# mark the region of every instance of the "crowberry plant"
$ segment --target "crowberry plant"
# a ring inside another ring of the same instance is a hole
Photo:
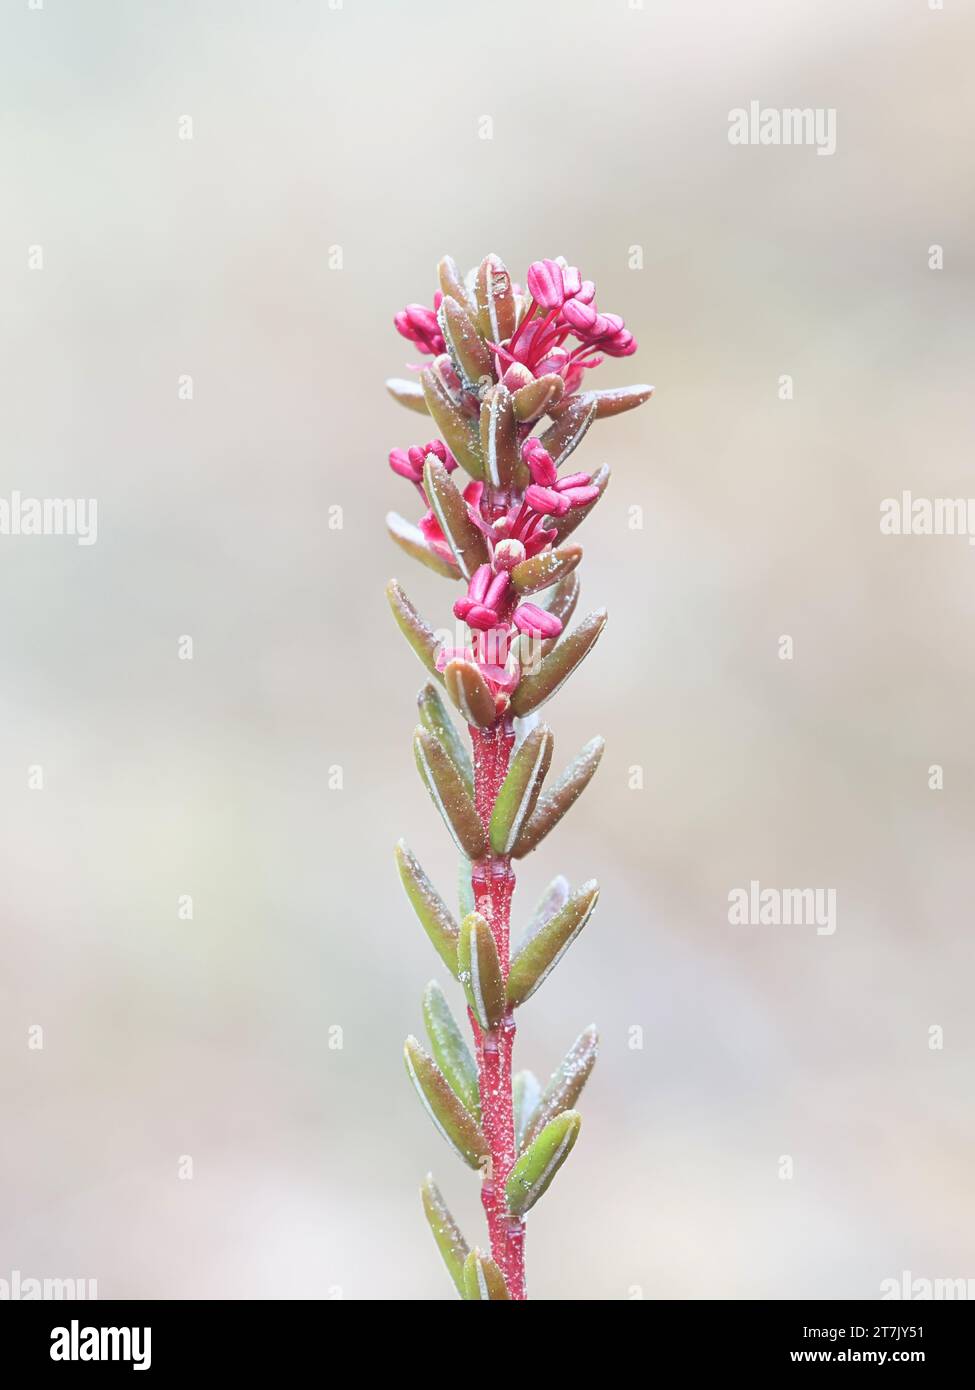
[[[637,344],[619,316],[597,310],[595,287],[562,259],[533,262],[521,288],[496,256],[491,255],[465,277],[449,257],[442,260],[433,308],[412,303],[394,317],[396,327],[430,363],[416,365],[418,380],[390,379],[387,389],[403,406],[432,418],[439,437],[389,454],[391,469],[416,487],[423,511],[416,524],[390,513],[389,532],[405,553],[465,587],[452,606],[459,632],[453,642],[440,640],[394,579],[387,590],[394,617],[432,679],[420,690],[414,748],[418,770],[461,855],[460,910],[455,917],[402,840],[395,854],[409,900],[448,971],[463,987],[474,1048],[468,1045],[440,986],[431,981],[422,1000],[429,1051],[411,1036],[405,1044],[406,1069],[435,1127],[465,1162],[479,1172],[491,1253],[469,1247],[430,1176],[421,1188],[424,1209],[439,1250],[462,1299],[525,1299],[525,1216],[552,1181],[577,1139],[581,1121],[575,1106],[596,1059],[597,1037],[593,1026],[580,1033],[544,1089],[530,1071],[512,1072],[516,1011],[533,995],[590,918],[599,890],[592,880],[573,890],[564,876],[554,878],[512,951],[510,918],[516,862],[539,845],[589,784],[603,752],[601,737],[587,744],[552,785],[543,790],[553,754],[553,734],[536,713],[578,667],[601,634],[607,613],[598,609],[565,634],[578,599],[581,548],[567,540],[597,503],[608,482],[610,470],[559,472],[595,421],[638,407],[653,394],[650,386],[589,390],[587,374],[605,358],[630,356]],[[442,688],[469,731],[469,751],[439,693]]]

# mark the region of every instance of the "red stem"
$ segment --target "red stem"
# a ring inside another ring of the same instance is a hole
[[[524,1221],[508,1213],[504,1187],[516,1159],[512,1087],[512,1055],[516,1029],[512,1010],[508,1011],[498,1028],[482,1031],[471,1013],[471,1022],[476,1044],[483,1130],[492,1156],[482,1184],[482,1202],[487,1220],[493,1258],[504,1276],[511,1300],[525,1300],[524,1253]],[[510,957],[510,906],[516,880],[508,857],[489,854],[472,865],[472,886],[476,908],[491,927],[505,979],[508,973]],[[475,802],[482,823],[487,828],[496,797],[507,772],[515,734],[509,717],[486,729],[471,727],[474,754]]]

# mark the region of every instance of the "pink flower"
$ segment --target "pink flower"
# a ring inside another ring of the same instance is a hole
[[[445,341],[441,332],[435,310],[420,304],[410,304],[394,316],[394,323],[400,334],[412,342],[423,352],[436,356],[443,353],[446,347]],[[435,308],[439,306],[442,296],[438,293],[435,299]]]
[[[526,503],[537,512],[551,516],[561,516],[571,509],[587,505],[599,496],[599,489],[591,485],[590,475],[586,473],[576,473],[559,479],[556,467],[551,457],[537,438],[531,437],[522,445],[522,456],[529,469],[533,481],[524,494]]]
[[[468,594],[454,602],[453,611],[455,616],[467,622],[469,627],[484,631],[500,626],[505,622],[504,611],[507,607],[507,592],[510,585],[510,575],[505,571],[495,574],[490,564],[482,564],[474,573],[469,581]]]
[[[523,603],[513,613],[513,622],[520,632],[543,638],[557,637],[562,631],[563,625],[559,618],[531,603]]]
[[[423,467],[428,455],[432,454],[451,472],[458,467],[456,460],[441,440],[436,439],[422,446],[411,446],[408,450],[394,449],[389,453],[389,465],[395,473],[418,485],[422,482]]]

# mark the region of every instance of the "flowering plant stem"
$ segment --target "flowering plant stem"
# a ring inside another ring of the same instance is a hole
[[[482,1030],[470,1006],[468,1013],[477,1048],[478,1084],[484,1133],[490,1150],[489,1166],[483,1177],[481,1195],[489,1232],[492,1255],[505,1280],[511,1300],[525,1298],[524,1254],[525,1220],[509,1214],[503,1193],[516,1158],[512,1081],[512,1062],[516,1027],[513,1008],[507,1006],[498,1027]],[[507,980],[510,963],[510,910],[516,881],[509,856],[489,854],[473,864],[471,885],[475,907],[488,923],[496,948],[503,976]],[[475,805],[482,824],[487,828],[501,787],[507,774],[515,736],[511,718],[506,716],[487,729],[470,726],[473,750]]]
[[[395,580],[387,592],[396,622],[433,680],[420,691],[413,751],[421,777],[464,859],[459,924],[403,841],[397,848],[398,866],[409,900],[445,966],[463,988],[474,1044],[473,1056],[438,983],[428,983],[422,1006],[432,1053],[410,1036],[403,1050],[408,1074],[435,1127],[463,1161],[480,1172],[491,1255],[468,1246],[431,1176],[421,1188],[425,1215],[460,1297],[476,1302],[525,1299],[525,1213],[543,1196],[576,1142],[582,1119],[574,1107],[595,1061],[597,1036],[591,1025],[579,1035],[543,1089],[530,1071],[512,1074],[517,1011],[538,989],[590,918],[599,890],[591,880],[573,892],[562,875],[553,879],[514,951],[510,948],[514,861],[534,851],[584,791],[600,762],[603,740],[592,739],[543,795],[555,739],[535,713],[577,669],[599,637],[607,616],[599,609],[565,634],[578,600],[581,547],[564,542],[604,493],[610,471],[558,473],[596,420],[636,408],[651,396],[651,386],[581,391],[586,374],[606,356],[629,357],[637,345],[619,316],[597,311],[594,286],[563,260],[533,262],[523,292],[493,255],[467,278],[445,257],[433,309],[414,303],[395,316],[396,328],[433,362],[420,371],[420,382],[390,381],[390,394],[410,410],[431,415],[441,437],[389,453],[393,472],[412,483],[427,509],[416,524],[391,513],[389,533],[404,552],[442,576],[466,583],[452,610],[466,629],[454,645],[439,641]],[[469,754],[433,682],[439,682],[471,733]],[[461,468],[471,476],[461,491],[451,476]]]

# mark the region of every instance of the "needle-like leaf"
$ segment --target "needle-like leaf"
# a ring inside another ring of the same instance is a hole
[[[507,982],[508,1005],[513,1008],[522,1005],[538,988],[585,926],[598,898],[598,884],[590,880],[580,888],[556,914],[545,923],[533,937],[522,944],[512,960]]]
[[[507,1301],[510,1297],[502,1274],[495,1261],[475,1247],[466,1258],[463,1272],[464,1296],[467,1301]]]
[[[595,1026],[591,1025],[579,1035],[550,1079],[526,1125],[522,1142],[523,1147],[527,1147],[552,1119],[563,1112],[574,1108],[596,1061],[598,1046],[598,1036]]]
[[[641,384],[618,388],[599,389],[581,393],[581,399],[592,402],[595,406],[595,419],[602,419],[617,415],[639,407],[653,395],[654,386]],[[560,413],[557,407],[552,412],[554,416]]]
[[[451,357],[466,388],[474,391],[487,382],[493,381],[493,359],[490,350],[478,332],[474,319],[470,311],[452,297],[448,296],[442,300],[438,317]]]
[[[516,1150],[520,1152],[526,1127],[541,1098],[541,1087],[537,1077],[529,1070],[522,1070],[514,1074],[512,1089],[514,1126],[515,1130]]]
[[[489,833],[492,851],[498,855],[508,855],[533,812],[545,777],[550,766],[554,743],[553,735],[546,726],[539,726],[527,734],[511,761],[508,772],[496,798],[490,822]]]
[[[439,739],[462,777],[468,791],[473,799],[473,770],[469,754],[435,687],[429,682],[418,694],[417,701],[421,723],[434,737]]]
[[[474,421],[466,415],[452,397],[439,374],[426,367],[420,374],[420,380],[428,410],[437,425],[443,439],[455,457],[471,476],[477,479],[483,479],[483,472],[478,431]]]
[[[428,455],[423,470],[424,489],[431,508],[455,557],[459,570],[465,579],[469,579],[475,570],[488,559],[487,545],[483,535],[470,518],[464,497],[454,484],[446,468],[434,455]]]
[[[417,917],[437,952],[455,978],[458,972],[457,957],[458,925],[422,868],[404,841],[400,840],[395,847],[395,856],[402,883]]]
[[[484,917],[475,911],[461,921],[458,945],[458,976],[475,1017],[483,1030],[497,1027],[505,1013],[505,985],[497,950],[490,927]]]
[[[434,1058],[454,1092],[476,1119],[480,1120],[481,1115],[477,1068],[445,996],[436,981],[429,981],[423,997],[423,1011],[424,1021]]]
[[[512,582],[519,595],[527,595],[552,586],[569,575],[578,565],[582,557],[582,549],[577,544],[543,552],[516,565],[511,572]]]
[[[516,307],[510,274],[502,261],[497,255],[489,254],[482,262],[475,277],[476,325],[481,336],[491,342],[498,344],[511,336],[516,324]]]
[[[516,715],[523,716],[540,706],[560,689],[595,644],[605,625],[607,614],[604,608],[592,613],[558,643],[538,664],[537,669],[524,674],[511,699],[511,708]]]
[[[540,442],[552,458],[557,468],[562,465],[581,442],[595,418],[596,408],[594,402],[574,396],[555,421],[541,436]]]
[[[422,663],[439,681],[442,677],[436,666],[436,659],[439,647],[435,634],[421,617],[395,578],[387,584],[386,593],[394,617],[401,631]]]
[[[527,469],[520,456],[512,394],[502,385],[498,385],[487,393],[480,407],[480,443],[486,481],[499,488],[523,486],[528,477]]]
[[[393,399],[406,408],[420,414],[427,415],[428,411],[422,388],[419,383],[411,380],[391,378],[386,381],[386,388]]]
[[[460,578],[460,571],[456,563],[444,557],[431,548],[421,530],[416,526],[395,512],[389,512],[386,518],[387,528],[392,539],[407,554],[435,572],[448,578],[455,579]]]
[[[434,1238],[448,1272],[461,1298],[465,1297],[463,1272],[465,1261],[469,1253],[469,1247],[433,1179],[429,1173],[420,1189],[424,1212]]]
[[[495,699],[481,673],[474,664],[461,658],[455,658],[446,665],[443,673],[446,690],[452,701],[469,725],[487,727],[493,724],[497,718],[497,709]]]
[[[414,1037],[409,1036],[404,1046],[404,1056],[407,1072],[428,1114],[441,1135],[470,1167],[478,1168],[491,1152],[476,1120],[455,1094],[437,1065]]]
[[[559,822],[589,784],[601,760],[606,742],[598,736],[588,742],[551,788],[539,798],[532,813],[524,825],[511,851],[514,858],[522,858],[535,849],[542,840]]]
[[[515,416],[519,423],[532,423],[554,407],[563,398],[564,382],[560,375],[548,374],[537,378],[519,389],[515,392],[513,401]]]
[[[462,775],[455,766],[442,743],[420,725],[414,733],[414,750],[417,767],[430,795],[461,852],[473,860],[481,857],[487,848],[488,840]]]
[[[506,1194],[509,1211],[515,1216],[523,1216],[545,1192],[576,1142],[581,1125],[581,1117],[577,1112],[569,1110],[564,1112],[547,1124],[516,1161],[506,1184]]]

